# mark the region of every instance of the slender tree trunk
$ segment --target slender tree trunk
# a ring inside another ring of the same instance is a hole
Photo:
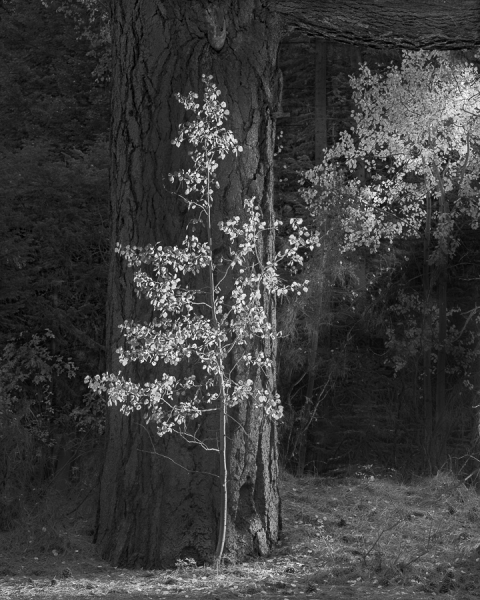
[[[435,412],[434,445],[434,452],[435,468],[439,470],[445,462],[446,458],[446,445],[448,433],[446,395],[446,342],[447,320],[447,264],[446,257],[442,257],[445,259],[439,267],[437,298],[439,315],[438,340],[437,368],[436,377]]]
[[[306,396],[301,412],[301,416],[299,428],[298,442],[298,460],[296,474],[297,477],[301,477],[304,473],[306,461],[308,440],[308,432],[311,421],[310,417],[313,404],[313,394],[316,372],[316,363],[318,348],[319,328],[319,324],[317,320],[312,324],[312,329],[310,337],[310,344],[308,360],[308,376]],[[317,318],[321,318],[319,314]]]
[[[359,312],[365,308],[366,300],[367,282],[366,253],[364,248],[357,248],[355,259],[355,270],[358,282],[356,291],[358,295],[356,303]],[[355,46],[350,46],[350,55],[352,71],[353,75],[357,76],[360,70],[360,66],[363,60],[361,47]],[[366,170],[363,161],[357,161],[357,166],[355,174],[359,182],[361,187],[366,186]]]
[[[441,468],[446,459],[446,444],[448,435],[446,389],[446,349],[447,327],[447,278],[448,256],[448,243],[445,239],[442,244],[440,255],[440,262],[438,268],[437,300],[439,313],[438,340],[435,409],[435,455],[436,469]],[[439,196],[439,218],[447,217],[449,210],[448,203],[438,167],[435,171],[438,180]]]
[[[114,254],[115,243],[143,246],[148,243],[179,244],[189,215],[168,180],[168,174],[189,164],[186,150],[170,144],[184,115],[173,94],[199,91],[202,73],[212,74],[231,112],[229,125],[245,150],[238,158],[227,158],[219,167],[220,190],[214,199],[213,222],[243,213],[243,198],[255,195],[267,222],[273,223],[273,156],[279,80],[276,65],[280,31],[279,18],[269,11],[264,0],[229,1],[214,3],[198,0],[112,0],[113,94],[111,198],[112,229],[107,336],[109,352],[107,370],[115,373],[121,370],[115,350],[123,343],[118,325],[126,319],[149,321],[151,308],[134,294],[132,274]],[[127,418],[114,408],[108,410],[106,448],[95,537],[102,556],[117,565],[149,568],[171,566],[178,557],[191,557],[201,562],[213,558],[219,525],[220,490],[218,453],[205,451],[171,435],[159,440],[137,412]],[[240,556],[269,553],[279,534],[279,502],[276,428],[260,410],[247,405],[229,411],[227,430],[228,501],[226,551]],[[133,364],[126,369],[132,380],[149,381],[161,376],[161,368]],[[218,441],[218,415],[200,424],[200,434]],[[273,232],[258,244],[266,258],[273,252]],[[219,234],[213,240],[214,252],[228,252]],[[273,367],[265,382],[271,387],[276,386]],[[265,346],[265,354],[274,358],[276,349],[273,344]],[[275,325],[275,305],[270,303],[270,320]]]
[[[314,302],[313,310],[314,314],[311,324],[310,346],[308,360],[308,377],[307,388],[300,426],[299,445],[299,457],[297,467],[297,476],[303,475],[305,467],[308,439],[308,432],[313,401],[313,394],[316,372],[319,337],[320,322],[322,318],[326,280],[326,248],[323,244],[321,248],[316,249],[315,253],[320,255],[318,263],[321,268],[318,274],[321,281],[315,285],[316,298]],[[316,40],[315,69],[315,161],[317,165],[321,163],[327,147],[327,43],[321,40]]]
[[[423,397],[425,420],[424,432],[425,452],[426,457],[429,462],[429,468],[432,469],[432,454],[433,418],[433,407],[431,365],[432,327],[431,300],[430,269],[429,264],[430,248],[431,226],[431,213],[432,209],[430,192],[426,189],[426,223],[424,235],[423,278],[424,312],[422,331],[423,337]]]

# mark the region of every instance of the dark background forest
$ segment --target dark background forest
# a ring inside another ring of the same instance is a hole
[[[0,240],[0,529],[10,529],[44,484],[63,490],[72,482],[89,478],[94,488],[103,441],[105,406],[83,383],[85,377],[105,370],[105,311],[109,246],[109,130],[110,116],[108,42],[103,14],[80,2],[9,0],[0,5]],[[477,467],[478,342],[479,248],[478,231],[462,229],[460,248],[449,267],[448,303],[457,335],[449,350],[446,375],[447,401],[441,453],[429,449],[421,385],[422,355],[414,345],[408,349],[410,319],[397,307],[400,294],[421,288],[422,245],[399,241],[382,245],[374,255],[363,249],[341,254],[340,232],[324,223],[322,248],[305,266],[305,274],[313,283],[310,293],[298,300],[278,304],[279,327],[285,334],[278,355],[278,386],[286,414],[280,426],[280,455],[283,466],[292,473],[343,474],[363,465],[374,471],[397,471],[404,477],[446,469],[474,481]],[[348,76],[357,74],[359,62],[366,61],[373,70],[401,61],[401,51],[384,51],[318,41],[304,36],[290,35],[282,42],[279,59],[284,78],[282,112],[277,115],[278,135],[275,206],[279,218],[309,217],[301,192],[302,173],[318,162],[323,147],[334,145],[341,131],[351,127],[352,102]],[[320,52],[325,58],[323,79],[318,77]],[[391,330],[396,331],[397,345],[388,342]]]

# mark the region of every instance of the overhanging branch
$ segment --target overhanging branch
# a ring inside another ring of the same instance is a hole
[[[376,47],[402,47],[406,49],[418,49],[423,48],[445,50],[473,48],[480,45],[480,0],[276,0],[272,0],[271,7],[285,15],[289,27],[319,37],[339,42]]]

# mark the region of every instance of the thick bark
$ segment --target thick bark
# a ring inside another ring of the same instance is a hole
[[[429,48],[442,50],[471,48],[480,44],[480,3],[476,0],[288,0],[273,0],[272,4],[278,12],[285,15],[291,27],[333,41],[376,47],[401,47],[409,49]]]
[[[168,181],[168,173],[188,165],[188,151],[171,146],[178,124],[186,118],[173,94],[200,91],[201,74],[212,74],[232,114],[229,125],[245,150],[238,158],[227,158],[220,166],[221,189],[214,200],[214,222],[243,212],[243,198],[255,195],[263,211],[265,220],[272,223],[273,155],[279,77],[275,67],[280,33],[278,18],[259,0],[219,3],[215,11],[209,2],[190,0],[112,0],[113,82],[112,176],[111,195],[112,225],[112,259],[110,271],[108,317],[108,372],[120,371],[116,350],[123,341],[118,325],[126,319],[149,321],[149,306],[135,296],[131,273],[113,253],[115,242],[139,246],[158,241],[175,246],[181,241],[189,215]],[[96,537],[102,556],[118,565],[153,568],[172,565],[178,557],[191,557],[201,562],[213,556],[218,530],[220,499],[218,454],[185,443],[174,435],[160,439],[146,426],[138,412],[128,418],[112,407],[108,412],[106,457],[102,475]],[[228,425],[228,506],[226,551],[242,556],[267,553],[279,536],[279,508],[276,429],[260,410],[243,405],[234,411]],[[129,366],[126,375],[139,382],[161,376],[161,368]],[[218,439],[218,417],[202,424],[202,433]],[[263,243],[266,256],[274,250],[272,233]],[[213,239],[214,251],[223,252],[222,239]],[[265,352],[273,356],[276,348],[270,345]],[[275,373],[271,371],[269,384],[274,387]],[[269,318],[275,323],[274,305]]]

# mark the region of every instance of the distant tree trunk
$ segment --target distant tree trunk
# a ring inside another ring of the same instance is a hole
[[[228,158],[219,166],[221,188],[214,200],[214,219],[218,221],[235,214],[242,215],[244,197],[256,196],[268,224],[273,222],[273,156],[279,81],[276,65],[280,31],[278,18],[266,8],[267,2],[217,3],[171,0],[112,0],[113,76],[113,110],[111,195],[112,229],[107,336],[109,351],[107,369],[115,373],[120,370],[116,349],[123,343],[118,325],[126,319],[149,321],[151,308],[134,294],[132,274],[113,252],[116,243],[142,246],[148,243],[178,244],[182,238],[189,215],[168,180],[168,174],[188,164],[188,152],[171,145],[179,123],[186,118],[173,93],[200,92],[201,74],[212,74],[231,112],[229,126],[245,149],[237,158]],[[201,562],[212,557],[215,547],[219,516],[220,494],[217,453],[205,451],[171,435],[159,440],[137,412],[127,418],[114,408],[108,410],[106,448],[95,537],[102,556],[118,566],[151,568],[171,566],[178,557],[191,557]],[[279,506],[276,428],[262,412],[249,405],[231,410],[228,428],[228,521],[226,551],[242,556],[268,553],[279,537]],[[147,381],[161,376],[161,369],[130,364],[125,373],[135,381]],[[218,425],[213,419],[200,425],[205,436],[218,437]],[[273,232],[262,242],[265,258],[273,253]],[[223,238],[212,240],[216,251],[225,251]],[[275,305],[270,303],[270,320],[275,325]],[[274,359],[276,349],[272,344],[264,349]],[[274,368],[268,375],[270,386],[275,386]]]
[[[367,287],[367,276],[366,253],[365,248],[356,248],[355,268],[357,279],[357,286],[356,291],[358,295],[356,302],[359,312],[365,308]],[[362,51],[360,47],[356,46],[350,46],[350,56],[353,76],[358,76],[362,60]],[[366,186],[366,170],[363,161],[357,161],[357,167],[355,173],[356,177],[360,183],[360,187]]]
[[[308,375],[307,388],[304,406],[302,408],[302,416],[299,430],[297,476],[304,475],[308,441],[308,431],[311,420],[311,413],[313,402],[313,395],[316,373],[320,323],[322,318],[326,281],[326,250],[324,244],[314,252],[321,255],[313,259],[321,267],[320,272],[316,274],[319,281],[315,286],[316,297],[313,301],[313,310],[314,314],[311,320],[310,345],[308,359]],[[327,147],[327,43],[322,40],[316,40],[315,69],[315,163],[320,165]]]
[[[327,124],[327,60],[328,44],[323,40],[317,38],[316,43],[315,68],[315,163],[320,164],[323,160],[325,152],[327,148],[328,129]]]
[[[438,267],[437,297],[438,309],[438,347],[436,377],[434,447],[433,457],[436,469],[442,468],[447,458],[446,447],[448,432],[446,386],[446,349],[447,327],[447,284],[448,248],[441,248],[440,257],[440,263]],[[436,175],[438,180],[439,194],[439,217],[446,217],[449,212],[448,201],[442,183],[441,176],[437,168]]]
[[[432,469],[432,451],[434,418],[433,409],[432,384],[431,364],[432,346],[432,314],[431,288],[429,258],[430,254],[431,218],[432,209],[430,192],[426,189],[426,223],[424,235],[423,278],[424,314],[422,327],[423,347],[423,399],[425,415],[425,426],[424,430],[425,450],[425,454],[428,461],[430,470]]]
[[[431,460],[434,471],[443,467],[447,457],[447,441],[449,428],[447,421],[446,373],[446,344],[447,322],[447,265],[445,256],[445,263],[439,266],[437,298],[439,315],[438,316],[439,321],[438,332],[438,347],[436,371],[435,406],[435,417]]]

